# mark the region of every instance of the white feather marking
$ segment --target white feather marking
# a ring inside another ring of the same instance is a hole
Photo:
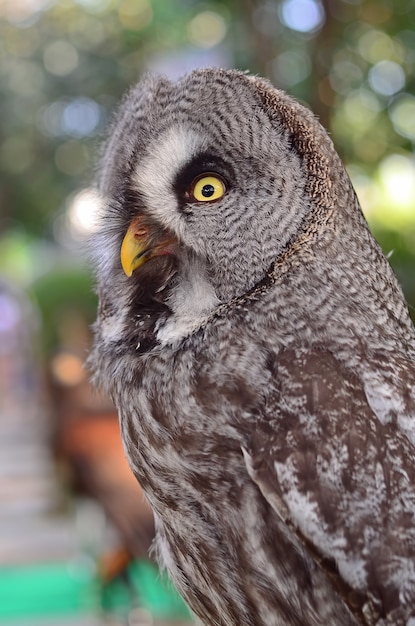
[[[149,151],[139,163],[133,176],[137,189],[144,198],[152,214],[162,223],[164,227],[173,230],[180,238],[183,225],[182,216],[177,209],[177,200],[173,186],[177,173],[198,153],[204,149],[205,141],[193,131],[183,126],[177,126],[170,128],[155,141]]]
[[[389,423],[392,419],[396,419],[399,427],[413,445],[415,445],[415,418],[408,410],[405,404],[404,399],[392,382],[388,381],[382,372],[371,372],[365,375],[364,386],[365,393],[369,406],[383,425]]]
[[[339,532],[333,535],[327,528],[319,512],[317,503],[309,498],[309,494],[301,491],[297,487],[295,471],[289,462],[285,464],[275,462],[274,467],[280,482],[285,486],[286,491],[284,500],[288,507],[292,521],[297,525],[302,534],[310,540],[326,555],[335,559],[340,573],[345,580],[354,588],[360,588],[366,586],[367,576],[364,559],[356,555],[355,559],[347,550],[347,543],[343,534]]]
[[[390,422],[392,418],[391,410],[400,411],[402,402],[396,394],[392,386],[374,376],[370,382],[365,382],[364,389],[369,406],[376,415],[381,423],[384,425]]]
[[[101,320],[101,330],[102,336],[105,342],[119,341],[124,336],[125,332],[125,314],[120,313]],[[119,310],[123,311],[126,309],[122,308]]]
[[[176,286],[169,301],[169,305],[174,313],[172,317],[162,326],[157,330],[157,338],[163,344],[171,344],[179,341],[193,332],[203,324],[211,312],[219,303],[218,299],[213,288],[206,279],[203,267],[195,262],[193,269],[191,274],[185,272],[180,281]]]

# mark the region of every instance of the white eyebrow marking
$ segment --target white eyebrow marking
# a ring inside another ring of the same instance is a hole
[[[132,178],[133,182],[141,195],[150,211],[166,228],[171,228],[179,237],[183,226],[181,216],[177,210],[177,200],[173,187],[174,180],[180,170],[205,148],[206,142],[192,130],[183,126],[177,126],[168,129],[162,136],[156,139],[148,152],[138,164]]]

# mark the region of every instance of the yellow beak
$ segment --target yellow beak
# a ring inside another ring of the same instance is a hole
[[[120,253],[121,265],[126,275],[130,277],[135,270],[140,267],[153,258],[171,253],[177,241],[169,232],[163,231],[157,235],[152,230],[150,226],[145,223],[145,218],[139,216],[133,219],[124,237],[121,247]]]
[[[138,218],[136,218],[131,223],[122,242],[120,254],[122,268],[127,276],[130,277],[134,271],[136,269],[145,263],[150,258],[151,252],[147,247],[148,239],[148,230],[142,226]]]

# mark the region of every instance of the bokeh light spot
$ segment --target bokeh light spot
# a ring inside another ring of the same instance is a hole
[[[45,68],[52,74],[59,76],[64,76],[69,74],[78,66],[79,58],[76,48],[69,43],[63,40],[58,40],[48,45],[45,49],[43,59]]]
[[[392,39],[388,34],[371,28],[360,37],[358,45],[358,49],[363,58],[371,64],[375,64],[383,60],[389,59],[393,60],[394,58],[401,49],[400,44]]]
[[[149,0],[123,0],[118,9],[119,20],[123,27],[132,30],[142,30],[150,24],[153,18],[153,11]]]
[[[46,10],[53,4],[54,0],[0,0],[0,17],[5,17],[7,21],[19,27],[26,27],[32,25],[38,19],[40,12]]]
[[[392,61],[385,60],[377,63],[369,72],[369,83],[373,90],[382,95],[389,96],[393,95],[399,91],[404,87],[406,79],[404,70],[400,65]]]
[[[38,114],[37,125],[43,134],[50,137],[69,136],[79,138],[93,135],[97,130],[102,120],[102,110],[99,104],[90,98],[80,97],[72,100],[62,99],[51,103],[41,108]]]
[[[88,136],[94,133],[98,126],[100,121],[100,107],[96,102],[88,98],[80,98],[70,101],[64,108],[62,115],[62,128],[65,134],[75,137],[81,137]]]
[[[390,117],[395,130],[402,136],[407,138],[415,142],[415,97],[409,94],[402,94],[393,104],[389,112]]]
[[[66,220],[69,231],[72,237],[77,240],[81,240],[90,235],[97,230],[102,207],[102,199],[98,192],[92,188],[86,188],[77,193],[69,199],[66,215]]]
[[[317,30],[322,27],[325,19],[325,15],[323,7],[318,0],[284,0],[281,6],[281,18],[284,24],[293,30],[301,32],[312,32]]]
[[[404,205],[415,204],[415,164],[413,159],[398,154],[394,154],[385,158],[379,166],[379,172],[380,178],[385,190],[390,198],[395,204]]]
[[[197,15],[189,22],[187,30],[190,41],[196,45],[205,48],[210,48],[220,43],[225,37],[227,29],[225,21],[223,17],[217,13],[212,11],[203,11]]]
[[[42,133],[48,137],[57,137],[63,134],[62,121],[63,113],[67,102],[63,100],[59,100],[46,105],[39,110],[37,120],[37,126]]]
[[[77,355],[66,352],[61,352],[52,358],[50,365],[51,371],[55,379],[62,385],[70,387],[71,386],[75,386],[79,384],[85,379],[86,375],[82,360]]]
[[[15,299],[5,292],[0,294],[0,335],[6,335],[18,327],[21,322],[22,313]],[[3,341],[4,337],[2,337]]]
[[[356,129],[362,128],[367,129],[373,122],[381,108],[378,100],[374,94],[367,90],[363,89],[359,89],[351,93],[344,101],[344,111],[347,118]]]

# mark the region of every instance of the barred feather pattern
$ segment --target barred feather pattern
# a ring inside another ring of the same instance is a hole
[[[148,77],[130,92],[115,118],[104,154],[99,186],[105,201],[101,227],[93,244],[100,304],[90,362],[96,382],[109,392],[117,405],[128,460],[154,511],[157,531],[157,552],[189,606],[206,626],[375,625],[415,626],[415,391],[415,334],[400,287],[388,263],[369,231],[346,173],[325,131],[309,111],[263,80],[234,71],[200,69],[176,83]],[[145,215],[155,241],[168,232],[178,242],[172,254],[154,258],[127,278],[121,271],[118,249],[134,216]],[[193,177],[208,170],[226,179],[227,192],[217,203],[190,202],[187,190]]]

